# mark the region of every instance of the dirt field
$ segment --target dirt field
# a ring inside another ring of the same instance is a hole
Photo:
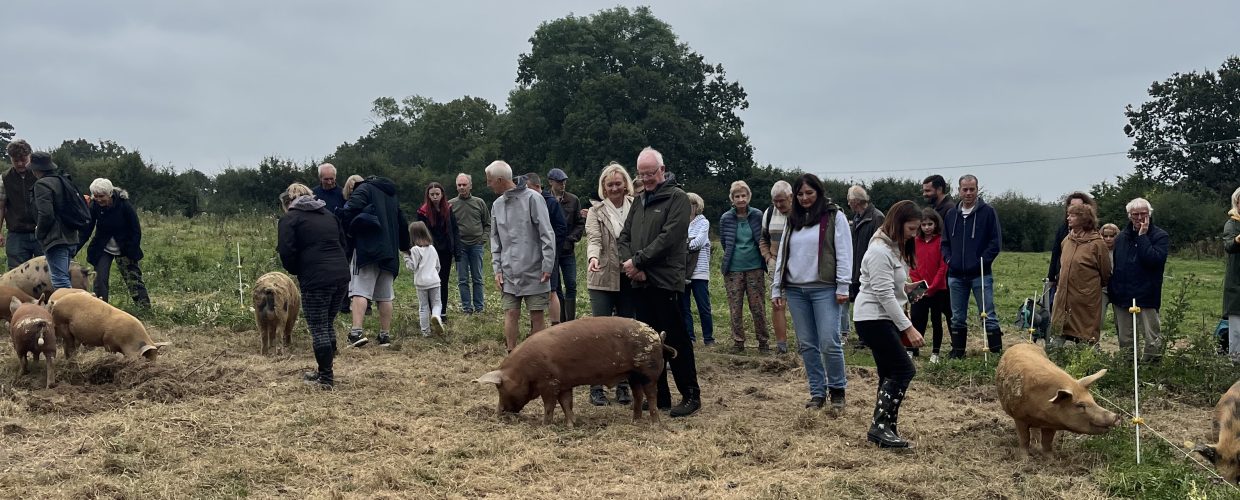
[[[303,329],[290,356],[266,359],[258,355],[258,334],[183,330],[155,331],[155,338],[175,342],[155,366],[122,360],[95,349],[60,367],[60,386],[42,390],[42,364],[30,375],[14,379],[16,360],[8,353],[0,365],[1,497],[146,498],[192,497],[387,498],[467,497],[694,498],[1105,498],[1089,473],[1120,457],[1104,457],[1081,448],[1083,437],[1065,436],[1056,455],[1017,459],[1013,426],[998,407],[991,385],[945,388],[915,381],[901,415],[901,432],[916,443],[916,450],[902,454],[878,450],[864,440],[876,386],[872,368],[849,368],[849,407],[841,417],[801,409],[806,396],[803,372],[794,358],[699,354],[705,408],[688,419],[664,419],[667,430],[631,422],[628,408],[590,406],[581,387],[577,399],[578,428],[566,429],[558,411],[555,425],[540,426],[541,406],[536,400],[515,420],[495,417],[496,390],[470,381],[497,366],[504,351],[498,342],[471,344],[418,339],[401,342],[390,348],[343,349],[337,360],[338,391],[324,393],[301,385],[299,375],[314,364]],[[1152,402],[1147,407],[1149,418],[1176,432],[1175,440],[1201,440],[1208,425],[1208,410]],[[470,328],[472,319],[463,318],[451,328]]]

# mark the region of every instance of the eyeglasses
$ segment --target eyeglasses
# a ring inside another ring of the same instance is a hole
[[[1131,217],[1138,217],[1149,216],[1150,212],[1146,211],[1143,211],[1139,212],[1130,212],[1129,215]]]
[[[655,178],[658,173],[657,169],[656,171],[650,172],[640,172],[642,171],[637,172],[637,176],[644,179],[647,178]]]

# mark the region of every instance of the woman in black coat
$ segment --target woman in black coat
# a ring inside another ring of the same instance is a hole
[[[441,265],[439,275],[441,283],[440,289],[443,314],[440,316],[443,321],[447,320],[449,280],[451,265],[456,259],[456,254],[464,249],[460,240],[459,229],[454,215],[447,201],[442,185],[437,182],[431,182],[426,189],[424,203],[417,211],[417,220],[424,222],[430,230],[436,252]],[[401,251],[408,251],[407,247]]]
[[[129,201],[129,195],[125,190],[117,188],[107,178],[97,178],[90,185],[92,200],[90,207],[91,217],[91,226],[85,234],[94,233],[94,237],[87,248],[87,261],[94,266],[96,273],[93,292],[102,300],[108,301],[110,271],[113,261],[117,264],[135,305],[148,309],[151,304],[139,263],[143,256],[141,248],[141,228],[136,212]]]
[[[286,214],[279,220],[277,250],[283,267],[290,273],[297,276],[302,298],[302,311],[312,336],[313,348],[319,371],[304,373],[306,383],[319,385],[322,389],[330,389],[334,386],[333,360],[336,349],[336,337],[333,324],[347,290],[349,279],[349,266],[345,251],[345,234],[338,219],[324,208],[326,203],[314,198],[309,187],[295,182],[281,196],[281,205]]]

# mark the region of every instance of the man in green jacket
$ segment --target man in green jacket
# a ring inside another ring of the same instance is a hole
[[[458,283],[462,311],[466,314],[482,313],[484,305],[484,286],[482,276],[482,266],[483,246],[489,243],[491,214],[488,204],[482,199],[472,195],[472,176],[461,172],[454,181],[459,195],[448,202],[457,221],[462,244],[456,251]]]
[[[700,393],[692,345],[679,312],[686,273],[688,227],[692,213],[688,197],[677,185],[672,174],[667,173],[661,153],[651,148],[646,148],[638,155],[637,173],[644,190],[634,202],[617,242],[619,256],[623,270],[633,283],[637,308],[637,319],[666,334],[665,343],[677,351],[678,355],[670,361],[672,373],[682,398],[681,403],[670,410],[670,417],[681,417],[694,414],[701,408]],[[666,370],[659,378],[657,404],[660,409],[671,407]]]

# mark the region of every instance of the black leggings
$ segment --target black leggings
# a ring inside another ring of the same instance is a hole
[[[925,297],[918,301],[912,303],[910,316],[914,327],[924,335],[927,334],[927,322],[931,320],[930,326],[933,330],[932,353],[939,353],[942,342],[944,322],[950,324],[951,315],[950,300],[950,295],[947,290],[940,290],[935,295]]]
[[[450,252],[437,252],[440,263],[439,277],[441,282],[440,286],[441,306],[442,316],[446,316],[448,309],[449,282],[451,266],[455,259],[455,255]]]
[[[865,321],[855,321],[855,328],[858,335],[869,347],[874,358],[879,377],[893,380],[906,386],[916,373],[916,368],[906,352],[905,347],[901,342],[902,335],[891,320],[867,320]]]

